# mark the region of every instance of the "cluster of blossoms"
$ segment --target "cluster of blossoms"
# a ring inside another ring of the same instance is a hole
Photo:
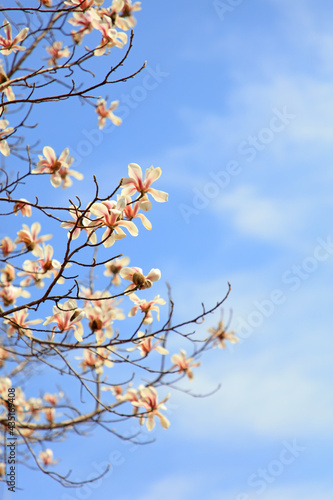
[[[128,37],[126,32],[134,28],[136,20],[133,14],[141,9],[141,2],[133,2],[129,0],[113,0],[111,6],[104,6],[104,0],[66,0],[63,5],[68,8],[68,23],[75,29],[71,29],[71,37],[74,45],[81,45],[84,37],[94,31],[100,34],[101,38],[99,44],[92,49],[85,48],[95,56],[107,55],[112,47],[123,48],[127,43]],[[34,173],[40,173],[44,172],[51,173],[51,182],[56,187],[62,183],[62,187],[69,187],[71,183],[69,174],[81,179],[81,174],[69,170],[70,161],[66,159],[69,153],[66,149],[57,160],[51,147],[43,151],[46,161],[41,156]],[[29,35],[29,28],[25,27],[13,38],[11,23],[6,19],[0,31],[0,53],[5,56],[15,55],[19,51],[24,51],[28,48],[23,44]],[[63,40],[55,40],[52,44],[46,47],[46,51],[49,57],[47,63],[53,69],[65,67],[67,62],[71,60],[73,52],[73,47],[64,46]],[[105,99],[99,99],[95,109],[98,116],[98,125],[100,129],[104,127],[108,117],[115,125],[120,125],[122,120],[113,113],[120,103],[116,100],[112,101],[108,108]],[[4,119],[0,121],[0,151],[5,157],[10,155],[10,147],[6,139],[14,132],[14,127],[9,127],[9,120]],[[0,61],[0,92],[4,94],[8,102],[15,101],[15,96],[9,79]],[[52,8],[52,0],[41,0],[41,4],[48,8]],[[60,63],[60,59],[65,59],[65,63]]]
[[[27,398],[21,388],[17,387],[15,390],[15,427],[9,431],[19,438],[21,437],[28,438],[31,440],[38,439],[38,433],[24,424],[34,424],[38,423],[45,424],[51,424],[63,415],[56,407],[63,397],[63,392],[52,394],[48,393],[44,393],[43,397],[33,397]],[[6,419],[8,414],[8,390],[13,387],[12,380],[8,377],[0,377],[0,419]],[[57,462],[53,460],[53,451],[49,449],[40,453],[39,458],[41,465],[49,465]],[[4,476],[1,465],[1,458],[5,458],[0,453],[0,476]]]

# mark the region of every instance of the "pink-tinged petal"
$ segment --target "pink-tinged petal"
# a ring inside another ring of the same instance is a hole
[[[12,30],[11,26],[7,21],[7,23],[4,27],[4,29],[6,36],[7,40],[12,40]]]
[[[90,234],[89,243],[93,244],[93,245],[97,244],[97,239],[95,231],[94,233],[92,233]]]
[[[46,146],[43,149],[43,153],[45,157],[49,163],[52,163],[56,161],[56,157],[55,152],[52,147]]]
[[[116,236],[114,231],[106,240],[103,244],[104,247],[107,248],[111,247],[115,242],[116,240]],[[104,239],[104,234],[103,236],[103,241]]]
[[[133,196],[137,191],[136,187],[133,184],[134,181],[131,179],[124,179],[122,185],[126,184],[130,184],[128,186],[122,189],[121,195],[125,197],[128,196]],[[131,182],[126,183],[124,182],[128,180]]]
[[[151,269],[151,270],[145,278],[151,281],[158,281],[161,277],[161,273],[159,269]]]
[[[145,176],[145,183],[147,182],[148,185],[155,181],[161,176],[162,172],[161,168],[159,167],[154,168],[152,165],[150,168],[146,169]]]
[[[142,274],[142,270],[138,271],[139,268],[127,267],[125,267],[121,269],[119,273],[122,278],[125,279],[129,280],[131,281],[133,276],[135,272],[141,272]]]
[[[60,162],[66,161],[67,158],[69,154],[69,149],[67,148],[65,148],[59,157],[59,161],[62,161]]]
[[[128,173],[131,178],[135,180],[135,182],[139,184],[142,183],[142,172],[141,168],[138,164],[134,163],[130,163],[128,166]]]
[[[94,215],[99,218],[103,217],[107,217],[109,214],[108,208],[103,204],[101,203],[96,203],[90,208],[90,212]]]
[[[133,237],[138,235],[138,229],[135,224],[131,221],[120,221],[118,225],[125,227]]]
[[[138,216],[137,217],[141,219],[143,225],[147,230],[151,230],[152,229],[152,225],[150,221],[147,218],[147,217],[140,213],[136,215]]]
[[[155,201],[160,202],[164,202],[168,201],[168,193],[158,190],[157,190],[153,188],[149,188],[148,191],[154,199]]]

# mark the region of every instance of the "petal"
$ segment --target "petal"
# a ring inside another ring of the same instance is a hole
[[[164,202],[168,201],[168,193],[167,193],[163,191],[157,190],[153,188],[149,188],[147,192],[151,194],[155,201],[160,202]]]
[[[160,167],[154,168],[152,165],[150,168],[146,169],[145,176],[145,182],[149,185],[153,182],[157,180],[161,175],[162,171]]]
[[[148,279],[152,281],[158,281],[161,277],[161,273],[159,269],[151,269],[151,270],[146,277],[146,279]]]
[[[134,163],[130,163],[128,166],[128,173],[131,178],[135,180],[136,183],[142,183],[142,172],[141,168],[138,164]]]
[[[128,232],[133,236],[137,236],[138,234],[138,229],[135,224],[131,221],[120,221],[117,225],[117,226],[121,226],[127,228]],[[118,232],[118,229],[117,230]]]
[[[146,229],[150,230],[152,229],[152,225],[150,221],[148,220],[146,216],[140,213],[136,215],[138,216],[137,217],[141,219],[143,225]]]
[[[55,151],[51,147],[47,146],[46,145],[43,149],[43,153],[45,157],[48,161],[50,163],[52,163],[57,160],[56,159]]]

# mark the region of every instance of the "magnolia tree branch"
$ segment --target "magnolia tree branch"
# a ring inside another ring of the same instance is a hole
[[[147,273],[140,268],[129,266],[130,258],[119,251],[118,240],[125,238],[134,238],[142,231],[152,229],[148,216],[154,202],[167,202],[168,194],[152,186],[161,177],[161,168],[152,166],[143,173],[139,164],[130,163],[124,177],[102,197],[97,177],[88,204],[84,207],[79,196],[71,193],[67,207],[44,200],[48,189],[78,189],[71,178],[80,182],[84,176],[71,167],[75,160],[66,145],[59,155],[48,142],[36,150],[38,140],[31,145],[23,132],[34,126],[28,122],[39,117],[35,113],[38,104],[52,103],[56,113],[56,102],[77,97],[93,106],[99,130],[110,120],[116,126],[122,125],[117,113],[118,100],[107,104],[106,99],[91,94],[98,89],[102,91],[112,84],[128,80],[144,69],[146,62],[128,76],[110,77],[127,62],[132,47],[136,13],[141,10],[141,3],[124,0],[103,3],[96,0],[66,0],[55,5],[51,0],[41,0],[39,7],[22,6],[19,2],[7,9],[1,8],[0,51],[4,59],[0,64],[0,153],[2,160],[0,171],[0,212],[2,233],[0,239],[0,421],[2,447],[0,451],[0,480],[6,481],[7,462],[6,445],[8,438],[17,439],[16,462],[48,475],[66,487],[78,487],[88,481],[76,482],[58,470],[59,457],[55,457],[51,445],[76,433],[83,437],[99,426],[116,438],[142,444],[152,441],[140,439],[140,425],[152,430],[157,422],[166,430],[170,423],[165,413],[170,391],[175,390],[202,397],[182,384],[185,379],[191,381],[206,351],[238,340],[221,319],[216,328],[203,329],[202,324],[206,317],[222,307],[231,290],[229,282],[225,287],[224,297],[208,310],[202,303],[202,309],[194,318],[174,323],[175,307],[168,284],[169,311],[162,312],[167,301],[151,292],[161,275],[159,269],[153,268]],[[67,395],[59,385],[47,392],[27,382],[33,377],[53,372],[65,386],[70,380],[77,389]],[[138,430],[128,433],[115,430],[115,424],[134,421],[138,424]],[[48,242],[53,236],[41,231],[47,223],[48,232],[56,234],[58,244],[55,248]],[[21,221],[31,217],[36,219],[31,225]],[[28,199],[19,196],[24,189]],[[20,161],[24,170],[20,173]]]

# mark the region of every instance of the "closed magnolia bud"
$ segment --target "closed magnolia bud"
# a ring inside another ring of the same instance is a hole
[[[135,272],[132,279],[133,283],[140,289],[146,288],[145,287],[146,279],[143,274],[139,272]]]

